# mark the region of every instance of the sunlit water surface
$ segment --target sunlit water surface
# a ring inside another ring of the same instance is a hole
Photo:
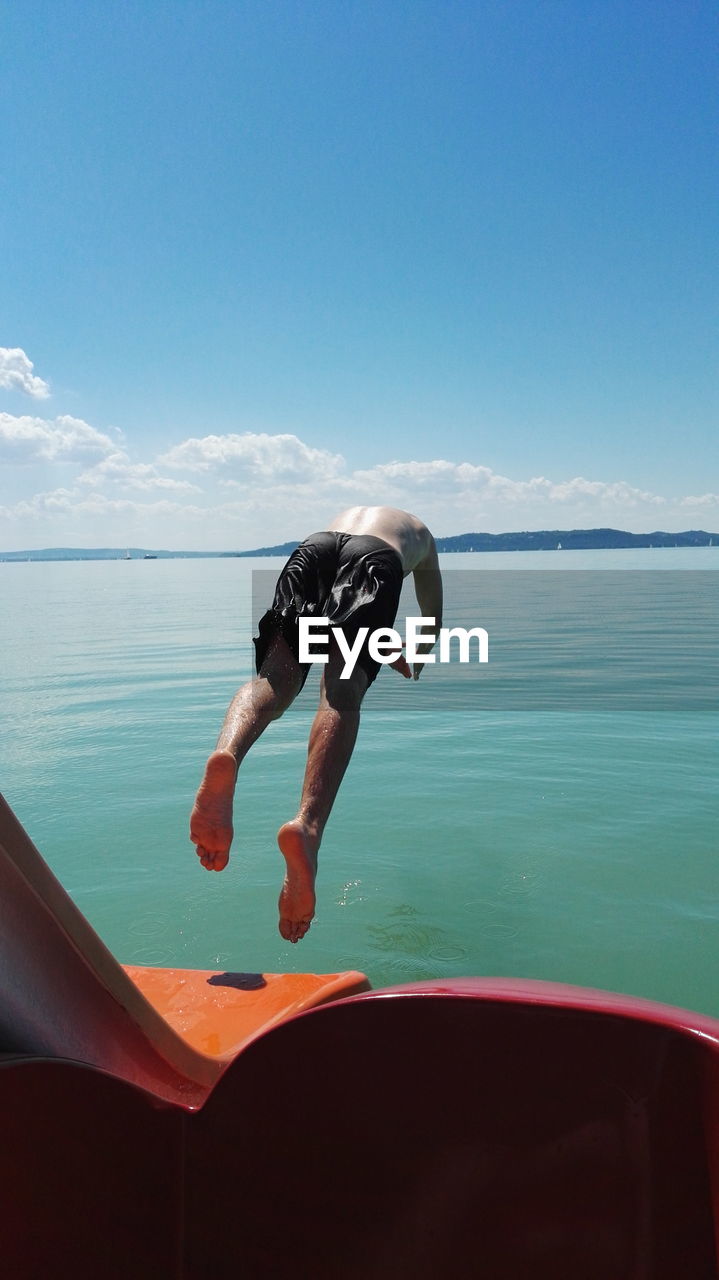
[[[330,821],[321,853],[317,918],[304,942],[292,948],[277,933],[276,901],[282,874],[275,830],[296,809],[315,694],[312,683],[285,718],[271,727],[242,766],[236,804],[236,837],[230,866],[221,876],[202,871],[187,837],[188,813],[231,693],[251,671],[251,571],[279,567],[282,561],[212,560],[0,564],[3,728],[0,755],[2,790],[64,886],[110,948],[125,963],[257,971],[364,970],[375,986],[450,975],[517,975],[620,990],[719,1014],[719,940],[717,928],[717,780],[719,761],[716,702],[708,699],[708,709],[644,710],[487,710],[476,696],[451,710],[426,692],[435,672],[426,670],[418,686],[384,670],[366,701],[357,748]],[[719,566],[719,549],[562,553],[561,565],[541,553],[443,557],[447,569],[712,570]],[[689,662],[684,673],[688,696],[707,681]],[[666,620],[680,638],[685,621],[678,614]]]

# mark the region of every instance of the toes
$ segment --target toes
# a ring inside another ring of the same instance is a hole
[[[201,863],[205,869],[217,871],[221,871],[227,866],[229,859],[229,851],[210,850],[203,846],[198,844],[196,847],[196,851]]]
[[[279,924],[279,931],[284,939],[294,944],[301,940],[310,928],[311,920],[305,920],[293,921],[285,917],[280,917]]]

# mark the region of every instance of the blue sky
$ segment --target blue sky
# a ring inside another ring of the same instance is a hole
[[[0,86],[3,126],[0,291],[0,549],[103,545],[206,549],[244,548],[301,537],[353,502],[383,502],[414,510],[437,534],[608,525],[636,530],[719,529],[717,457],[717,7],[706,0],[259,0],[122,3],[16,0],[0,16]]]

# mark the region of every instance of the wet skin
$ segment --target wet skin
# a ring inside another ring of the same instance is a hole
[[[285,862],[285,875],[279,898],[279,931],[284,939],[295,944],[306,935],[315,913],[315,886],[318,854],[324,829],[354,746],[359,725],[360,705],[367,687],[367,674],[358,666],[346,681],[339,678],[345,662],[335,644],[322,675],[320,702],[311,730],[301,799],[297,815],[281,827],[276,840]],[[191,815],[190,834],[203,868],[220,872],[227,866],[233,837],[233,802],[238,770],[248,750],[273,720],[279,718],[296,697],[302,685],[302,669],[279,633],[270,645],[258,677],[239,688],[228,709],[215,751],[209,757]],[[401,557],[405,574],[414,573],[416,594],[422,613],[441,621],[441,583],[433,538],[422,522],[410,514],[386,507],[347,508],[328,528],[352,534],[371,534],[393,545]],[[415,663],[412,671],[401,654],[391,665],[404,677],[418,679],[423,663]]]

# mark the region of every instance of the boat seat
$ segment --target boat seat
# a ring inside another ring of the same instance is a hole
[[[297,1277],[313,1280],[429,1280],[474,1276],[502,1280],[715,1280],[717,1032],[703,1020],[690,1032],[668,1010],[645,1018],[589,1007],[586,993],[552,990],[542,1002],[534,984],[506,996],[478,982],[369,993],[295,1016],[247,1044],[197,1110],[159,1102],[157,1096],[96,1069],[59,1060],[0,1062],[0,1194],[4,1208],[3,1261],[14,1280],[57,1274],[57,1258],[76,1280],[174,1280]]]

